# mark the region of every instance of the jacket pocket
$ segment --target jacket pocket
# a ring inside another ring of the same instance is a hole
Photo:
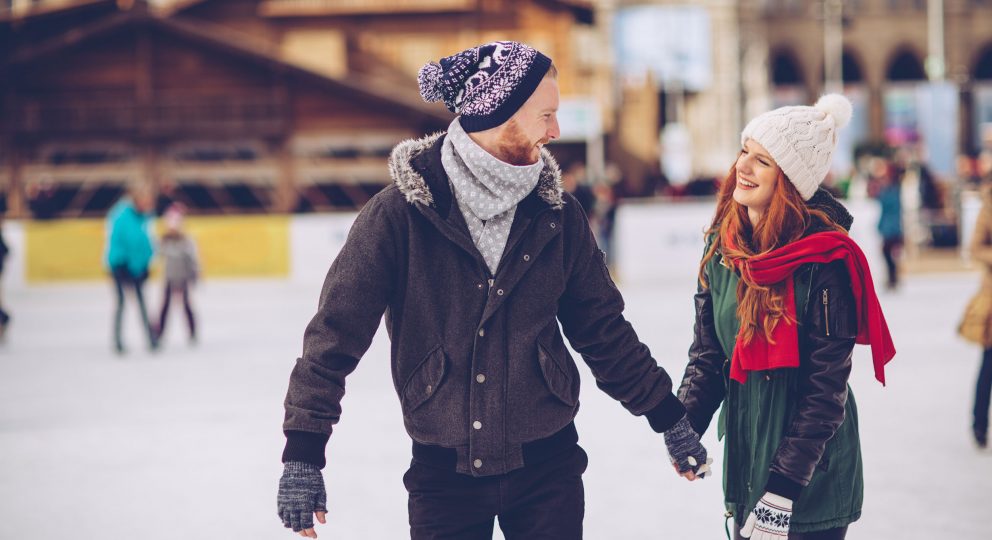
[[[447,363],[446,356],[441,346],[438,345],[430,351],[414,370],[404,386],[401,394],[403,409],[407,414],[417,409],[437,393],[438,389],[443,382],[446,371]]]
[[[557,398],[567,405],[574,406],[578,401],[579,388],[567,365],[562,365],[562,361],[545,348],[543,344],[538,344],[538,358],[543,377],[551,393]]]

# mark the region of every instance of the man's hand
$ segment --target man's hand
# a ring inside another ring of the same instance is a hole
[[[315,513],[318,521],[322,524],[326,523],[326,493],[322,475],[318,467],[312,464],[292,461],[285,463],[283,475],[280,479],[277,500],[277,512],[285,527],[290,528],[304,537],[318,538],[314,528],[313,518]]]
[[[709,465],[713,461],[707,458],[707,450],[701,445],[699,436],[693,429],[685,415],[677,423],[664,433],[665,442],[674,467],[678,473],[691,481],[697,478],[704,478],[709,471]]]
[[[747,519],[740,532],[741,537],[756,540],[786,540],[788,537],[792,513],[792,501],[776,494],[766,492]]]

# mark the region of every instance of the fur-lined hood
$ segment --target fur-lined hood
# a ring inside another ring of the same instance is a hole
[[[410,204],[418,203],[430,207],[434,207],[434,198],[427,181],[413,165],[414,160],[434,148],[444,136],[446,132],[440,132],[418,139],[409,139],[398,144],[391,153],[388,164],[391,177],[396,186]],[[541,148],[541,155],[545,165],[540,174],[536,190],[541,199],[554,209],[561,209],[564,203],[563,188],[560,169],[556,161],[546,148]]]

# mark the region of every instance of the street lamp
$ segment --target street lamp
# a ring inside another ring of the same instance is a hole
[[[824,24],[824,80],[826,93],[843,93],[843,63],[842,59],[843,53],[843,0],[823,0]]]

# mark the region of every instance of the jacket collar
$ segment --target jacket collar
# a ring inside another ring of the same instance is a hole
[[[393,181],[408,203],[434,208],[442,217],[447,218],[453,199],[447,175],[444,171],[441,161],[441,149],[445,132],[439,132],[419,139],[411,139],[400,143],[393,150],[389,159],[389,171]],[[561,209],[564,203],[560,167],[547,149],[542,148],[541,153],[545,166],[541,172],[536,188],[517,206],[519,210],[531,215],[543,208]]]
[[[854,219],[850,212],[825,189],[821,187],[814,194],[806,203],[808,207],[822,211],[828,215],[834,222],[840,225],[846,230],[850,230]],[[813,220],[805,235],[831,230],[821,223],[817,220]]]

